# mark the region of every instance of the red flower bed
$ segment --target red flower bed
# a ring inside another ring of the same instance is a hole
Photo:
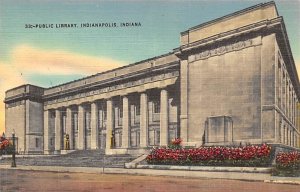
[[[253,145],[241,147],[205,147],[186,149],[181,149],[159,148],[155,149],[148,155],[146,160],[150,164],[159,164],[182,165],[211,165],[234,166],[264,166],[268,164],[270,160],[271,147],[265,144],[261,145]]]
[[[182,139],[180,138],[177,138],[173,139],[168,147],[174,149],[178,149],[182,148],[181,143],[182,143]]]
[[[0,137],[0,150],[3,150],[9,146],[9,140],[3,137]]]
[[[177,138],[173,140],[172,140],[171,144],[174,145],[180,146],[182,141],[182,139],[181,138]]]
[[[292,152],[286,153],[282,152],[278,153],[276,157],[276,167],[280,169],[300,169],[300,152],[294,151]]]

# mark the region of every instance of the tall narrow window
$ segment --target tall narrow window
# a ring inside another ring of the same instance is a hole
[[[135,105],[135,115],[138,116],[140,115],[140,105]]]
[[[153,104],[153,108],[154,108],[153,112],[156,113],[160,113],[160,105],[159,101],[154,101]]]
[[[119,111],[119,117],[122,118],[123,118],[123,108],[124,107],[120,106]]]
[[[74,125],[74,131],[78,132],[78,127],[79,129],[78,124],[78,114],[76,113],[74,113],[74,121],[73,119]]]
[[[37,138],[35,138],[35,143],[37,149],[39,146],[39,139]]]

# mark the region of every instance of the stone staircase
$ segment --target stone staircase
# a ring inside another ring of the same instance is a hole
[[[124,164],[129,162],[135,159],[137,157],[130,155],[126,154],[122,155],[105,155],[103,150],[79,150],[68,154],[53,156],[43,156],[21,157],[17,157],[16,160],[17,165],[38,166],[56,166],[77,167],[124,167]],[[0,164],[10,164],[11,157],[0,160]]]

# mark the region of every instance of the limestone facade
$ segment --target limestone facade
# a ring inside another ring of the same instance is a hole
[[[141,153],[154,146],[167,146],[172,139],[181,137],[184,145],[196,146],[205,145],[229,145],[243,143],[255,144],[264,142],[299,147],[299,100],[300,94],[298,77],[283,20],[278,14],[274,2],[257,5],[191,28],[181,34],[181,45],[170,53],[74,81],[53,87],[43,88],[31,85],[23,85],[6,92],[6,133],[11,132],[14,128],[18,139],[18,151],[26,153],[57,153],[66,148],[66,135],[69,135],[70,150],[105,149],[107,154],[120,153]]]

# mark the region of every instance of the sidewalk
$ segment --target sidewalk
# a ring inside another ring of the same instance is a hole
[[[41,171],[64,172],[84,173],[109,174],[123,174],[140,175],[163,176],[183,177],[188,178],[204,178],[225,179],[236,180],[255,181],[268,182],[272,183],[291,184],[295,184],[300,185],[300,177],[280,177],[270,176],[270,174],[260,173],[252,173],[230,172],[223,172],[201,171],[197,171],[175,170],[168,170],[146,169],[132,169],[118,168],[84,167],[74,167],[52,166],[24,166],[20,165],[15,168],[11,168],[10,165],[0,165],[0,169],[13,169],[22,170]]]

